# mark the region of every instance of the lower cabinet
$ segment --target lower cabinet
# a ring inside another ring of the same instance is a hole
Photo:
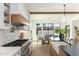
[[[55,49],[52,47],[51,46],[49,51],[51,56],[67,56],[65,52],[59,48],[59,53],[57,53]]]

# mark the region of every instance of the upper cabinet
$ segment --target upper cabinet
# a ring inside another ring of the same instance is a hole
[[[8,3],[0,3],[0,28],[9,28],[10,26],[10,4]]]
[[[10,3],[4,3],[4,21],[5,27],[10,27],[10,22],[11,24],[10,19],[11,21],[10,16]]]

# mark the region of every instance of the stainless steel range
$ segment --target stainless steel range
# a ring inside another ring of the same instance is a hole
[[[3,45],[5,47],[22,47],[21,50],[21,56],[26,56],[30,55],[31,51],[30,45],[31,47],[31,41],[28,39],[24,40],[26,39],[22,40],[16,40],[7,44]]]

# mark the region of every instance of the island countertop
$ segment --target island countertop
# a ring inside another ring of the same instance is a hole
[[[60,49],[61,49],[69,56],[79,56],[79,42],[74,43],[71,47],[61,47],[60,45]]]

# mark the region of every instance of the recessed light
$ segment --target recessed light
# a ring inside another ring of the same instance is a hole
[[[44,10],[44,8],[39,8],[42,10]]]

